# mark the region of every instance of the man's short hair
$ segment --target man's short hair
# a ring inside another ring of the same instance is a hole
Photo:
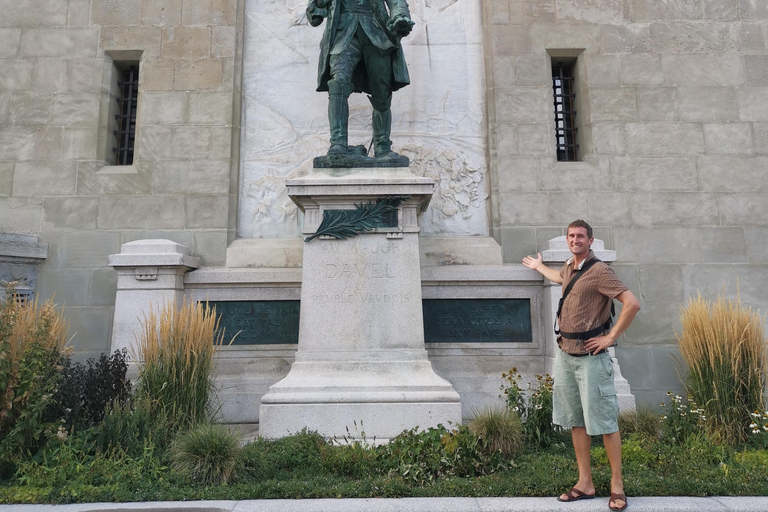
[[[593,238],[593,232],[592,228],[588,223],[583,220],[575,220],[568,225],[567,230],[571,228],[572,227],[577,227],[584,228],[586,229],[588,238]]]

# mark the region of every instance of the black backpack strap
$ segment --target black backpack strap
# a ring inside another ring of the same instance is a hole
[[[576,281],[590,269],[593,265],[601,260],[594,258],[583,264],[582,268],[574,274],[563,292],[563,295],[559,301],[554,328],[555,335],[561,334],[557,326],[564,302],[572,289]],[[613,308],[612,310],[612,316],[613,314]]]

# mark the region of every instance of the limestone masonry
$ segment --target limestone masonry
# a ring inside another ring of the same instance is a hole
[[[692,295],[736,294],[737,285],[743,303],[768,311],[768,2],[759,0],[410,0],[415,31],[402,42],[412,82],[393,97],[392,149],[410,158],[412,177],[436,183],[426,212],[400,211],[416,244],[378,234],[354,247],[363,254],[336,254],[333,240],[315,240],[314,289],[303,290],[304,227],[320,221],[299,210],[289,196],[285,180],[310,180],[313,158],[328,149],[327,95],[314,91],[320,31],[308,26],[301,0],[0,0],[0,280],[19,280],[19,291],[57,298],[71,322],[72,343],[82,359],[130,344],[140,311],[163,300],[281,301],[303,311],[316,303],[341,311],[383,303],[406,310],[417,300],[523,299],[530,308],[530,340],[433,342],[423,346],[438,378],[458,393],[465,419],[481,406],[496,402],[502,373],[515,365],[527,378],[549,370],[554,349],[550,322],[559,291],[519,264],[523,256],[541,251],[552,265],[569,257],[560,237],[569,221],[580,217],[592,224],[606,259],[642,302],[642,309],[615,351],[623,375],[622,404],[658,403],[666,390],[679,390],[675,343],[679,307]],[[224,349],[218,375],[227,422],[255,423],[262,395],[285,376],[297,355],[296,342],[233,345]],[[573,78],[577,161],[557,161],[553,97],[553,65],[566,64]],[[123,70],[139,70],[133,163],[119,166],[113,151]],[[350,104],[350,144],[370,144],[369,105],[360,94]],[[406,266],[420,293],[400,288],[405,250],[415,250]],[[362,278],[371,288],[353,291],[344,284]]]

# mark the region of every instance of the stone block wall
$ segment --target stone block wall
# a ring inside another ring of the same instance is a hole
[[[234,232],[238,175],[240,79],[238,38],[242,38],[242,2],[233,0],[0,0],[0,232],[38,235],[40,241],[48,244],[50,255],[37,274],[38,291],[44,298],[53,295],[64,305],[72,326],[73,344],[82,358],[108,351],[117,277],[106,256],[119,253],[121,244],[137,239],[166,238],[186,245],[208,265],[223,264],[228,239]],[[107,157],[115,140],[109,131],[109,93],[116,76],[113,61],[138,61],[140,66],[136,151],[133,166],[110,166]]]
[[[616,351],[638,401],[655,404],[666,389],[679,389],[674,330],[679,328],[679,306],[698,291],[710,298],[723,291],[735,297],[738,282],[742,302],[768,310],[768,200],[768,3],[743,0],[490,0],[485,13],[487,72],[494,236],[503,244],[505,263],[519,263],[523,256],[538,250],[574,218],[583,218],[596,227],[596,235],[619,254],[615,268],[642,302],[643,308]],[[577,55],[581,162],[556,162],[550,56]]]

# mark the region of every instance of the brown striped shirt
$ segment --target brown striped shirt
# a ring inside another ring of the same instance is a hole
[[[575,333],[588,331],[598,327],[608,320],[613,299],[628,289],[605,262],[598,262],[593,265],[574,285],[564,303],[559,320],[559,329],[563,332]],[[583,340],[574,340],[557,337],[561,349],[571,354],[584,354]],[[563,279],[563,292],[573,276],[580,269],[574,269],[571,258],[560,271],[560,275]],[[591,249],[583,263],[596,257]]]

